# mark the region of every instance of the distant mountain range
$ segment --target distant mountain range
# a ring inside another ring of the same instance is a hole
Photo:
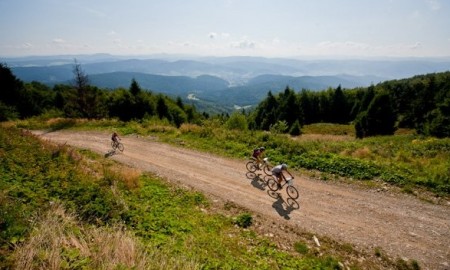
[[[136,80],[143,89],[164,93],[171,96],[178,96],[195,103],[219,104],[229,108],[235,106],[241,107],[255,105],[267,96],[268,91],[275,93],[282,91],[288,86],[292,89],[324,90],[330,87],[335,88],[340,85],[344,88],[366,87],[386,80],[406,78],[418,75],[446,71],[450,70],[450,59],[402,59],[366,60],[308,60],[253,57],[179,57],[167,55],[140,57],[126,57],[103,54],[81,55],[11,58],[0,58],[0,62],[7,64],[18,78],[26,82],[37,81],[50,85],[61,83],[70,83],[73,78],[73,68],[76,59],[90,79],[91,84],[103,88],[115,89],[120,87],[129,88],[132,79]]]

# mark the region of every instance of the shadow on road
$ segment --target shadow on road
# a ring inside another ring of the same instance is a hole
[[[294,210],[300,209],[299,203],[295,200],[290,197],[285,201],[279,192],[277,192],[267,189],[267,194],[277,200],[271,205],[277,212],[281,216],[287,220],[291,219],[290,218],[289,214]],[[257,174],[253,172],[247,172],[246,177],[251,180],[251,185],[256,188],[260,190],[266,190],[268,178],[269,176],[260,177],[263,175],[261,174]]]
[[[299,209],[300,207],[297,201],[293,200],[292,198],[288,198],[286,202],[279,193],[271,192],[269,191],[269,196],[273,197],[273,194],[271,195],[270,193],[274,193],[278,195],[276,200],[272,205],[272,206],[280,216],[282,216],[284,219],[289,220],[290,218],[289,214],[294,210]]]
[[[111,150],[107,152],[104,156],[106,158],[110,157],[116,154],[116,151],[115,150]]]
[[[265,190],[265,188],[267,185],[264,179],[262,178],[261,177],[262,174],[257,174],[249,172],[248,174],[247,172],[247,178],[251,179],[252,180],[251,183],[252,186],[261,190]]]

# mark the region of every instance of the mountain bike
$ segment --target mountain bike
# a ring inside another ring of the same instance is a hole
[[[121,151],[122,153],[124,150],[124,145],[121,143],[117,141],[111,141],[111,145],[113,150],[115,151],[117,149]]]
[[[271,176],[272,175],[272,171],[271,171],[273,167],[269,162],[267,157],[263,159],[263,160],[262,164],[257,164],[257,160],[256,159],[252,157],[251,160],[246,163],[246,167],[248,171],[253,173],[257,171],[258,170],[263,170],[263,172],[267,175]]]
[[[278,182],[274,176],[273,176],[268,180],[267,185],[271,191],[277,191],[281,189],[286,185],[287,185],[286,190],[288,196],[294,200],[298,198],[299,196],[298,190],[293,186],[293,177],[291,178],[286,179],[286,177],[282,174],[281,174],[283,181],[282,179],[282,184],[279,186]]]

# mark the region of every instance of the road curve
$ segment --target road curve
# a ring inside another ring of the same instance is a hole
[[[286,205],[287,199],[285,191],[281,191],[282,198],[276,197],[257,181],[248,179],[244,161],[225,158],[180,147],[175,147],[146,138],[134,136],[125,136],[121,139],[125,147],[125,151],[110,158],[145,171],[150,171],[164,177],[225,200],[232,201],[259,214],[320,235],[325,235],[338,241],[354,244],[358,248],[371,251],[379,247],[392,256],[416,260],[423,269],[450,269],[450,207],[446,205],[436,205],[421,201],[412,196],[367,190],[348,185],[342,185],[313,180],[297,175],[295,179],[295,186],[299,189],[300,196],[293,208]],[[33,132],[43,139],[91,150],[106,155],[110,150],[110,135],[104,132],[59,131],[47,132]]]

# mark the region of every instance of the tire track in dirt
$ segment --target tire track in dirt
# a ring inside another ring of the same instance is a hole
[[[354,244],[357,248],[373,253],[376,247],[380,247],[391,256],[417,260],[423,269],[450,269],[450,207],[446,205],[433,205],[404,194],[394,194],[362,189],[354,186],[328,183],[297,176],[294,181],[300,195],[299,202],[300,208],[295,210],[285,208],[280,200],[270,196],[270,192],[246,177],[245,161],[224,158],[201,152],[173,146],[134,136],[127,136],[121,139],[125,147],[125,151],[110,158],[139,169],[150,171],[158,175],[227,201],[232,201],[263,216],[321,235],[325,235],[338,241]],[[58,131],[49,133],[34,132],[43,138],[59,143],[66,143],[76,147],[89,149],[104,155],[110,150],[110,135],[102,132]],[[284,188],[280,193],[286,202],[286,194]]]

